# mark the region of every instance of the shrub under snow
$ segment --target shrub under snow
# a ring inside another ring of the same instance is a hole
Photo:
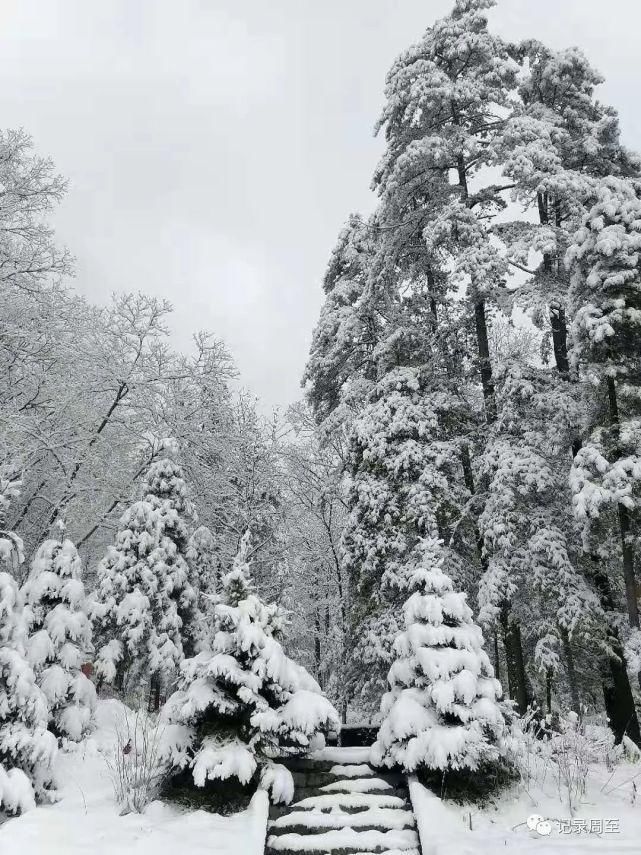
[[[85,592],[81,577],[81,562],[74,544],[69,539],[63,541],[47,540],[41,545],[34,558],[31,571],[23,588],[30,634],[27,646],[27,656],[36,674],[37,681],[47,699],[51,724],[55,733],[78,742],[89,729],[96,702],[96,693],[93,684],[80,670],[88,652],[92,651],[91,625],[85,610]]]
[[[36,683],[34,672],[25,655],[26,623],[22,600],[15,581],[8,573],[0,572],[0,809],[10,813],[22,812],[32,807],[37,799],[43,799],[51,795],[52,779],[52,766],[57,750],[56,738],[47,730],[48,714],[47,700]]]
[[[167,727],[168,751],[175,766],[192,769],[195,785],[202,786],[209,780],[236,778],[242,784],[248,784],[260,771],[264,787],[271,789],[273,800],[291,800],[293,789],[285,768],[272,763],[270,758],[282,753],[305,751],[317,733],[338,726],[338,715],[312,677],[301,667],[288,658],[274,635],[283,624],[282,612],[277,606],[265,604],[253,591],[247,560],[248,539],[246,535],[231,571],[224,577],[221,601],[214,606],[214,634],[212,648],[183,663],[180,688],[168,701],[165,714],[171,724]]]
[[[383,722],[372,750],[372,761],[378,765],[400,766],[407,772],[423,769],[455,770],[474,769],[499,759],[499,743],[504,730],[504,717],[499,701],[501,689],[484,648],[482,632],[474,622],[465,594],[454,591],[451,580],[442,570],[445,554],[442,542],[429,538],[422,542],[422,560],[411,569],[408,589],[411,594],[404,607],[405,629],[395,641],[396,660],[391,667],[388,678],[390,687],[382,702]]]

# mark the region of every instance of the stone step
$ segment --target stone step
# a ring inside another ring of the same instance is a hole
[[[375,769],[369,763],[369,750],[361,748],[347,749],[329,748],[308,757],[286,758],[280,761],[292,771],[295,790],[293,803],[287,806],[273,805],[270,809],[266,849],[266,855],[366,855],[421,855],[413,812],[410,805],[406,780],[398,773]]]
[[[351,828],[326,830],[318,833],[273,835],[269,834],[267,840],[266,855],[276,855],[276,853],[313,853],[325,855],[344,855],[351,853],[382,853],[390,850],[405,853],[419,850],[418,833],[413,829],[370,830],[364,831]]]
[[[410,809],[394,808],[385,808],[381,809],[369,809],[347,812],[333,810],[329,813],[317,810],[305,811],[295,811],[282,815],[269,822],[269,834],[276,835],[289,832],[305,833],[306,831],[317,831],[321,829],[354,828],[361,830],[388,830],[392,829],[413,828],[415,824],[413,813]]]
[[[355,793],[322,793],[317,795],[294,801],[290,806],[290,809],[310,809],[329,810],[335,807],[343,809],[350,808],[362,809],[379,808],[404,808],[408,802],[403,797],[390,793],[381,794]]]

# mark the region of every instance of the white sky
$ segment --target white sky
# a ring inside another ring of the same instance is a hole
[[[172,322],[177,346],[187,348],[192,331],[207,328],[225,340],[237,363],[244,383],[269,406],[285,406],[300,396],[299,382],[321,299],[320,279],[337,233],[350,211],[371,209],[370,178],[382,147],[371,131],[381,105],[385,74],[395,56],[451,7],[448,0],[0,0],[0,127],[23,126],[34,136],[39,153],[51,155],[71,187],[57,219],[58,236],[77,257],[76,287],[93,300],[102,301],[113,290],[143,290],[169,299],[176,307]],[[491,16],[497,29],[510,39],[537,37],[558,48],[578,43],[608,79],[601,96],[620,110],[626,144],[641,149],[641,118],[638,107],[641,1],[625,0],[502,0]]]

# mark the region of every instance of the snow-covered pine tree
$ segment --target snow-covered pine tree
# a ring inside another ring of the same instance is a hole
[[[9,813],[20,813],[34,806],[36,800],[52,799],[52,767],[57,751],[57,741],[47,728],[48,720],[47,700],[37,684],[33,670],[26,657],[27,623],[20,591],[13,576],[3,570],[0,573],[0,810]],[[21,562],[22,543],[12,532],[0,533],[0,559],[3,566],[13,567]],[[4,510],[5,488],[0,496],[0,509]]]
[[[496,412],[487,330],[486,304],[495,300],[497,289],[505,279],[506,265],[490,238],[488,219],[504,206],[502,188],[484,181],[478,173],[492,162],[492,141],[503,125],[502,114],[516,81],[517,65],[510,56],[507,44],[488,31],[486,10],[494,6],[496,0],[456,0],[452,13],[434,23],[419,41],[399,56],[387,76],[386,102],[377,127],[385,130],[386,151],[373,179],[380,196],[390,205],[394,196],[406,197],[408,182],[414,190],[416,205],[432,212],[422,231],[427,250],[437,270],[447,266],[455,277],[465,282],[467,306],[476,331],[478,354],[478,371],[483,391],[487,420],[491,422]],[[450,183],[450,173],[457,175],[456,183]],[[407,203],[403,197],[396,207],[404,207]]]
[[[450,314],[440,335],[454,340],[462,323],[471,333],[468,349],[459,356],[462,367],[467,367],[468,383],[479,383],[484,407],[473,433],[468,424],[461,426],[461,451],[465,458],[467,489],[484,494],[486,485],[474,482],[475,457],[482,451],[487,433],[483,423],[492,424],[497,418],[494,370],[490,354],[488,324],[489,310],[502,305],[509,268],[508,261],[492,234],[492,220],[505,206],[505,195],[512,183],[496,183],[491,167],[496,165],[495,149],[509,113],[519,67],[508,44],[488,30],[487,10],[495,5],[495,0],[457,0],[450,15],[435,22],[418,42],[398,57],[387,77],[386,102],[378,125],[385,133],[387,148],[373,179],[385,211],[400,212],[403,226],[421,227],[417,251],[438,314],[440,302],[459,306],[459,312]],[[524,662],[517,623],[509,601],[502,606],[512,630],[505,639],[513,661]],[[469,506],[476,514],[482,506],[482,497]],[[518,684],[527,684],[522,667]],[[447,273],[447,283],[439,281]],[[469,359],[475,349],[477,359]]]
[[[579,712],[580,705],[572,645],[578,640],[597,658],[606,646],[605,616],[592,587],[586,580],[574,536],[567,479],[569,457],[566,453],[579,421],[575,396],[563,394],[568,386],[546,370],[513,362],[497,375],[498,416],[481,459],[480,475],[486,479],[488,495],[478,521],[487,565],[479,584],[480,623],[485,627],[501,627],[505,634],[515,630],[507,622],[502,604],[511,602],[539,670],[545,677],[548,709],[551,703],[551,681],[564,665],[572,708]],[[507,680],[522,710],[531,699],[526,695],[519,698],[518,667],[510,658],[510,648],[506,644]]]
[[[573,359],[583,378],[584,397],[590,413],[589,436],[575,457],[571,475],[575,515],[583,526],[588,543],[595,532],[601,539],[608,529],[618,531],[618,545],[630,632],[628,644],[629,657],[641,675],[641,638],[635,566],[636,537],[641,518],[641,363],[639,359],[639,342],[641,331],[641,264],[638,258],[641,245],[641,202],[636,184],[611,177],[597,187],[593,205],[586,215],[568,254],[571,276]]]
[[[518,92],[520,98],[498,137],[497,162],[501,162],[504,175],[515,182],[513,197],[537,215],[538,223],[531,217],[493,227],[505,244],[511,265],[523,272],[529,272],[534,258],[542,258],[532,275],[513,292],[515,302],[526,310],[537,326],[550,329],[557,375],[548,377],[549,394],[557,397],[559,413],[577,406],[572,400],[580,398],[579,389],[569,382],[577,379],[568,357],[568,295],[571,277],[563,258],[599,182],[605,176],[638,176],[639,158],[622,147],[617,111],[597,100],[595,89],[603,80],[577,48],[553,51],[537,41],[528,40],[518,50],[525,61]],[[602,659],[603,686],[609,720],[619,740],[627,724],[637,720],[625,670],[621,668],[616,611],[610,581],[610,551],[603,543],[601,553],[592,547],[583,557],[575,547],[575,566],[577,557],[600,600],[599,610],[609,625],[607,629],[612,656]],[[559,436],[566,436],[567,447],[575,455],[581,446],[581,424],[577,421],[569,434],[563,429]],[[550,510],[539,507],[535,494],[528,503],[533,516]],[[559,448],[556,468],[565,469],[564,456]],[[595,635],[603,638],[605,625]],[[559,519],[567,513],[559,506]]]
[[[275,800],[289,800],[294,790],[283,769],[275,770],[270,758],[282,752],[298,753],[306,750],[315,735],[339,724],[337,713],[308,673],[286,656],[277,638],[284,626],[283,612],[277,605],[266,605],[254,592],[247,557],[250,536],[248,532],[243,538],[232,568],[223,579],[221,601],[215,605],[215,632],[211,651],[204,651],[183,663],[179,689],[167,702],[165,717],[177,727],[168,729],[169,742],[173,742],[172,760],[179,769],[191,768],[196,786],[204,786],[207,780],[225,780],[233,777],[245,786],[260,773],[270,782]]]
[[[143,481],[143,498],[132,505],[122,516],[115,543],[98,567],[98,585],[93,605],[94,627],[103,642],[97,657],[97,673],[110,683],[118,674],[121,681],[131,665],[151,676],[154,702],[158,704],[161,682],[173,674],[184,657],[184,647],[192,645],[196,612],[196,595],[190,582],[190,569],[186,559],[188,544],[188,525],[194,514],[180,466],[171,459],[165,458],[152,464]]]
[[[516,292],[516,301],[528,310],[535,323],[550,329],[556,368],[563,379],[569,379],[567,328],[567,308],[569,277],[564,261],[565,252],[584,212],[584,204],[596,181],[607,175],[626,176],[638,173],[639,161],[621,145],[618,118],[615,110],[597,100],[595,90],[604,79],[590,65],[584,54],[576,48],[554,51],[537,41],[527,40],[519,48],[524,67],[513,112],[496,141],[497,161],[501,163],[504,175],[516,183],[511,195],[526,208],[536,212],[538,223],[526,219],[498,225],[495,230],[505,242],[510,260],[517,267],[528,271],[534,252],[540,253],[541,260],[530,279],[520,285]]]
[[[51,539],[44,542],[38,549],[33,560],[30,573],[22,589],[30,634],[27,645],[27,657],[35,672],[38,684],[46,696],[49,707],[50,726],[55,735],[79,741],[89,728],[96,701],[95,687],[81,670],[81,666],[93,649],[91,624],[86,611],[86,600],[84,586],[81,580],[81,562],[74,544],[65,537],[62,541]]]
[[[213,622],[213,609],[221,575],[221,558],[220,549],[214,536],[207,526],[201,525],[190,535],[186,556],[191,572],[191,582],[197,597],[196,620],[194,624],[194,637],[192,645],[192,653],[210,645]]]
[[[303,380],[307,385],[307,396],[318,424],[330,431],[349,422],[351,409],[362,401],[375,376],[373,352],[378,340],[379,320],[365,294],[375,248],[376,223],[364,221],[359,215],[352,215],[339,235],[337,244],[332,253],[323,282],[325,298],[318,323],[314,331],[310,353]]]
[[[398,617],[406,594],[404,568],[420,536],[454,537],[454,528],[469,497],[465,484],[459,444],[451,438],[452,423],[464,423],[466,417],[464,401],[453,398],[446,388],[437,389],[429,364],[415,367],[399,367],[387,372],[375,386],[369,401],[355,420],[351,433],[348,466],[348,498],[350,510],[342,541],[343,565],[349,576],[351,588],[351,629],[354,647],[350,686],[356,704],[364,713],[376,713],[385,685],[385,677],[393,657],[392,644],[399,630]],[[465,540],[466,524],[464,520],[456,532],[457,545]]]
[[[389,691],[382,700],[383,720],[371,755],[376,765],[399,766],[407,772],[422,770],[475,770],[498,763],[501,755],[501,741],[505,727],[504,712],[500,703],[501,685],[494,677],[490,661],[483,648],[482,632],[475,622],[465,594],[455,591],[451,579],[443,571],[447,551],[440,540],[428,537],[417,548],[414,561],[406,566],[408,598],[404,607],[405,630],[396,639],[394,647],[397,657],[389,672]]]

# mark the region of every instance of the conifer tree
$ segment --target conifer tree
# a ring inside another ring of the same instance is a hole
[[[121,681],[132,664],[151,675],[154,703],[158,704],[161,682],[172,675],[184,657],[184,639],[190,640],[196,605],[196,595],[190,583],[190,572],[186,557],[188,546],[188,523],[194,517],[180,466],[166,458],[152,464],[143,481],[143,498],[132,505],[122,516],[115,544],[110,547],[98,570],[98,586],[93,607],[95,626],[104,642],[97,656],[97,671],[105,680],[112,681],[119,671]]]
[[[594,89],[604,80],[578,48],[554,51],[537,41],[529,40],[518,47],[521,58],[527,61],[518,91],[520,97],[498,140],[497,155],[505,176],[514,181],[513,198],[537,213],[538,224],[524,219],[495,228],[506,244],[511,262],[527,271],[532,251],[541,253],[541,261],[531,277],[516,290],[517,301],[529,310],[533,319],[542,326],[549,325],[556,367],[562,380],[570,377],[567,322],[569,275],[564,262],[565,253],[584,212],[584,204],[596,182],[605,175],[626,176],[638,173],[639,160],[621,145],[617,111],[597,100]]]
[[[387,144],[385,153],[373,179],[385,209],[405,211],[404,222],[416,221],[422,211],[419,254],[437,314],[439,302],[459,303],[465,308],[464,324],[474,330],[477,359],[470,365],[469,352],[459,358],[480,381],[484,410],[477,422],[476,436],[462,424],[461,447],[467,490],[484,492],[485,485],[474,481],[474,445],[482,450],[487,431],[482,422],[492,425],[497,417],[494,369],[490,357],[488,322],[489,308],[501,305],[508,272],[507,258],[492,238],[491,221],[505,206],[504,194],[512,185],[490,183],[482,170],[495,164],[494,152],[509,113],[511,93],[516,86],[518,67],[507,44],[488,30],[486,11],[495,5],[495,0],[456,0],[452,13],[428,28],[422,39],[398,57],[387,77],[386,103],[377,127],[384,129]],[[505,644],[513,661],[524,663],[519,627],[509,601],[503,602]],[[525,664],[517,677],[522,699],[526,698]],[[447,288],[438,284],[437,271],[448,272]],[[456,335],[452,322],[440,333],[444,338]],[[464,300],[452,298],[455,288],[463,294]],[[478,514],[483,502],[473,501],[473,509]]]
[[[503,603],[512,602],[530,648],[534,647],[534,660],[545,676],[549,697],[552,678],[559,670],[564,658],[573,707],[578,713],[579,701],[571,643],[580,638],[596,652],[605,647],[604,614],[594,590],[585,577],[574,541],[566,463],[560,453],[569,446],[571,435],[579,420],[574,396],[564,396],[559,381],[546,370],[512,363],[497,376],[498,417],[481,459],[481,473],[488,485],[488,495],[479,519],[487,568],[480,581],[478,596],[481,622],[486,627],[500,625],[505,619]],[[506,648],[508,683],[523,710],[530,699],[517,693],[525,688],[518,683],[519,666],[510,659],[511,648]]]
[[[638,595],[635,573],[635,536],[641,517],[641,367],[638,344],[641,327],[641,265],[639,261],[641,242],[641,203],[634,185],[620,179],[606,179],[598,186],[593,203],[567,254],[572,274],[573,357],[585,381],[583,385],[586,402],[590,408],[591,433],[575,457],[571,475],[575,514],[582,524],[587,538],[613,525],[618,529],[623,584],[631,635],[629,645],[637,664],[641,647]]]
[[[210,644],[213,625],[213,609],[221,575],[221,557],[219,548],[213,534],[207,526],[199,526],[190,537],[186,555],[191,573],[191,583],[196,595],[196,603],[194,615],[191,621],[193,638],[190,652],[185,651],[187,656]]]
[[[81,577],[81,565],[77,550],[69,539],[60,540],[46,540],[39,548],[33,560],[31,571],[22,589],[27,607],[27,617],[30,635],[27,646],[28,659],[36,674],[38,684],[47,698],[51,726],[53,733],[78,742],[89,729],[96,702],[95,687],[80,669],[89,653],[93,650],[91,625],[85,609],[85,592]]]
[[[409,773],[418,770],[476,770],[496,763],[501,756],[500,742],[506,725],[500,702],[501,689],[484,648],[481,630],[473,621],[472,611],[466,602],[466,595],[455,591],[451,580],[443,571],[447,551],[439,540],[427,537],[417,549],[415,560],[406,566],[408,598],[404,607],[405,630],[396,639],[394,649],[397,657],[389,672],[389,691],[382,700],[383,720],[373,750],[373,758],[376,765],[399,766]]]
[[[303,380],[307,385],[307,395],[318,423],[327,431],[350,422],[349,412],[362,401],[375,377],[373,353],[378,341],[379,320],[368,299],[366,288],[375,251],[375,223],[367,222],[358,215],[352,215],[340,233],[323,280],[325,299],[313,337],[310,353]]]
[[[9,813],[20,813],[34,806],[36,800],[49,800],[53,797],[52,782],[52,767],[57,751],[56,738],[47,730],[48,716],[47,699],[37,684],[33,670],[26,656],[27,625],[22,598],[16,582],[9,573],[2,571],[0,575],[0,809]],[[22,558],[22,542],[10,532],[2,532],[0,539],[0,556],[5,566],[20,562]],[[6,483],[3,478],[0,506],[3,516],[6,505]]]
[[[448,394],[430,389],[430,365],[397,367],[384,375],[374,388],[369,402],[354,421],[350,443],[348,498],[351,509],[343,536],[343,563],[351,582],[352,628],[354,655],[351,690],[363,710],[373,711],[378,708],[391,658],[392,643],[399,629],[398,616],[406,594],[404,568],[420,536],[452,537],[461,512],[469,497],[465,487],[458,443],[451,441],[451,424],[465,415]],[[459,539],[466,529],[463,524],[458,532]]]
[[[270,758],[281,752],[299,753],[307,749],[314,735],[338,724],[338,716],[311,676],[286,656],[277,638],[284,626],[284,616],[279,606],[266,604],[255,594],[247,558],[250,538],[248,532],[243,538],[232,568],[223,578],[221,601],[215,605],[215,629],[212,648],[183,663],[179,690],[167,701],[166,716],[176,727],[168,734],[173,745],[173,761],[180,768],[191,768],[196,786],[204,786],[207,780],[234,778],[246,785],[260,773],[274,775]],[[292,787],[286,787],[290,799]]]

